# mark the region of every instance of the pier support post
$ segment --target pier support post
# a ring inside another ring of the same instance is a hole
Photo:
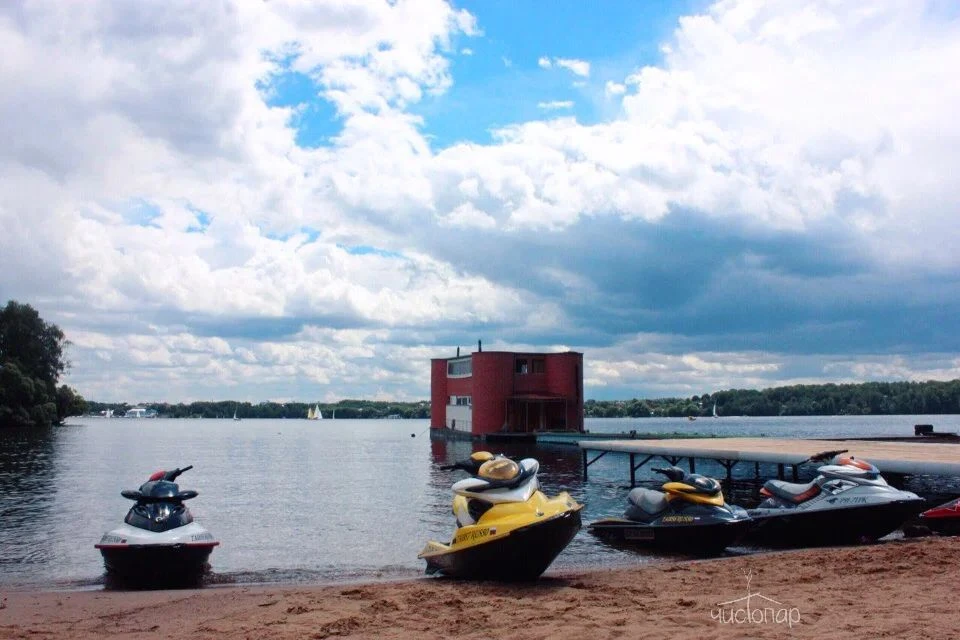
[[[738,460],[730,460],[718,459],[717,462],[723,466],[726,470],[726,492],[728,493],[732,491],[732,484],[733,478],[732,469],[736,464]]]
[[[631,488],[636,487],[635,475],[636,471],[645,464],[651,460],[656,456],[652,455],[648,455],[641,460],[640,462],[635,464],[635,458],[636,454],[632,453],[628,455],[630,455],[631,478]]]
[[[602,451],[595,457],[591,460],[588,460],[588,450],[583,448],[582,456],[584,480],[588,479],[587,478],[587,470],[589,466],[604,456],[609,452],[607,451]]]
[[[792,465],[792,480],[794,483],[798,482],[798,465]]]
[[[778,479],[780,480],[784,480],[784,464],[781,463],[777,465],[778,473]]]
[[[690,457],[688,461],[689,463],[689,469],[691,474],[696,473],[695,460],[693,457]]]

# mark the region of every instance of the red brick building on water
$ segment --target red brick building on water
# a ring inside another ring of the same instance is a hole
[[[545,353],[484,352],[478,342],[478,351],[461,356],[431,359],[431,429],[448,431],[449,435],[479,438],[492,433],[531,433],[539,431],[563,431],[584,432],[583,379],[583,354],[577,352]]]

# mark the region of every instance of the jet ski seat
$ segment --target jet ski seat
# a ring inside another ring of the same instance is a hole
[[[792,483],[780,480],[770,479],[762,486],[771,494],[785,500],[796,503],[801,503],[819,494],[820,492],[820,487],[815,480],[808,483]]]
[[[633,488],[628,495],[628,507],[625,514],[628,519],[637,520],[647,520],[651,516],[655,516],[665,510],[668,504],[664,494],[661,492],[644,488]]]

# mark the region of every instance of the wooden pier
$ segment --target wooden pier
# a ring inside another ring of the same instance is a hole
[[[815,454],[825,451],[847,449],[850,455],[865,459],[878,467],[883,474],[960,476],[960,444],[855,440],[817,440],[764,438],[705,438],[662,440],[585,440],[578,443],[582,451],[584,479],[589,466],[608,453],[615,452],[629,454],[631,487],[636,485],[636,471],[646,463],[659,458],[675,466],[686,458],[691,472],[695,472],[695,459],[716,461],[726,469],[728,482],[732,478],[734,466],[739,463],[752,463],[759,478],[759,463],[778,464],[778,477],[784,479],[785,467],[791,467],[793,480],[797,479],[799,465]],[[590,452],[598,452],[591,460]]]

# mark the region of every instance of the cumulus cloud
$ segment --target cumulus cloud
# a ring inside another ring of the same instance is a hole
[[[587,351],[588,385],[618,396],[633,389],[680,390],[836,378],[955,376],[957,338],[945,329],[960,310],[960,234],[956,226],[959,86],[951,73],[960,61],[960,22],[936,3],[722,2],[680,20],[657,65],[637,68],[603,89],[621,108],[616,117],[591,124],[555,117],[493,127],[492,141],[431,145],[428,116],[413,108],[427,99],[441,101],[456,81],[449,62],[480,29],[474,16],[441,0],[294,2],[6,4],[0,10],[0,137],[0,297],[27,300],[64,327],[75,344],[71,378],[89,398],[122,399],[168,388],[167,399],[215,397],[229,385],[238,397],[263,399],[329,385],[330,400],[353,392],[425,398],[430,355],[468,335],[495,333],[510,345],[564,345]],[[303,106],[278,104],[278,82],[289,75],[305,78],[316,100],[332,109],[332,132],[322,146],[298,146],[296,120]],[[543,56],[537,65],[590,77],[588,61]],[[573,107],[567,100],[539,103],[547,111]]]
[[[568,58],[552,58],[545,56],[541,56],[538,60],[538,65],[540,68],[549,69],[554,67],[566,69],[575,75],[584,78],[589,76],[591,66],[589,62],[583,60]]]
[[[589,62],[577,59],[555,58],[553,63],[558,67],[565,68],[574,74],[581,77],[588,77],[590,74],[590,70],[591,66]]]
[[[608,97],[611,96],[623,95],[626,91],[626,87],[624,84],[618,83],[611,81],[607,81],[605,85],[605,93]]]

